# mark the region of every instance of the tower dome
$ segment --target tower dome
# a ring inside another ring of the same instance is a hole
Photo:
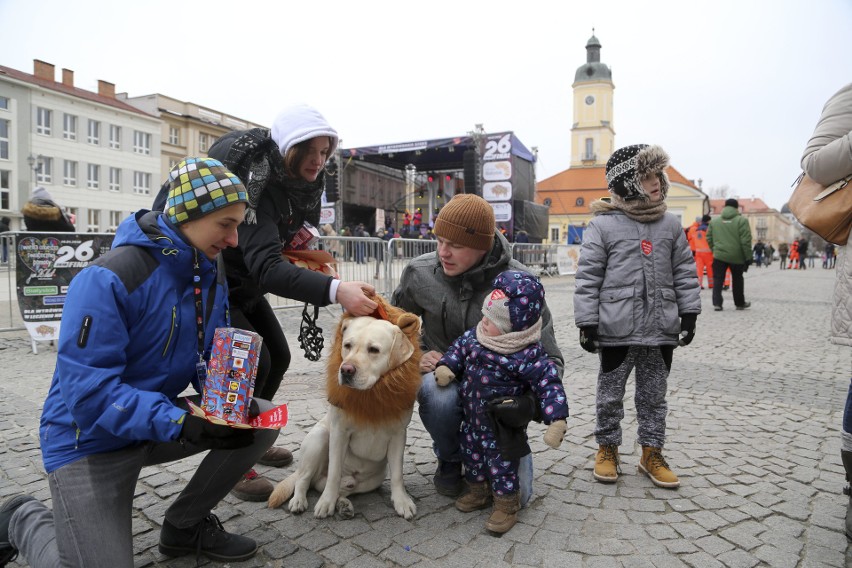
[[[587,59],[586,63],[579,67],[575,74],[575,82],[585,82],[606,80],[611,81],[612,77],[610,68],[605,64],[600,62],[600,55],[601,45],[594,32],[587,42],[586,47],[587,55]]]

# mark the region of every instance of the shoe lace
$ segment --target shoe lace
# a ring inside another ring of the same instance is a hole
[[[659,467],[667,469],[670,469],[667,463],[660,450],[655,450],[650,451],[648,458],[648,464],[654,467]]]
[[[602,451],[601,455],[599,459],[599,463],[602,463],[610,461],[615,463],[617,473],[621,473],[620,468],[620,462],[616,446],[612,445],[607,445],[602,447]]]
[[[196,566],[199,566],[201,555],[204,536],[209,534],[212,538],[218,531],[223,538],[227,538],[228,534],[216,515],[211,513],[207,516],[198,524],[195,535],[196,543]],[[251,469],[250,473],[255,471]],[[215,541],[215,538],[210,539]]]

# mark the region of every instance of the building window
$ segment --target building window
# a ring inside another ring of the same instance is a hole
[[[6,97],[0,96],[0,109],[7,110],[9,109],[9,99]]]
[[[37,162],[36,171],[36,179],[38,183],[52,183],[52,158],[42,156],[40,160]]]
[[[112,149],[120,149],[121,145],[120,143],[121,137],[121,127],[114,125],[110,125],[110,129],[109,146]]]
[[[114,167],[110,167],[109,172],[109,191],[118,192],[120,191],[121,181],[121,169]]]
[[[142,195],[150,195],[151,179],[151,173],[138,172],[134,172],[134,182],[133,189],[134,193]]]
[[[169,131],[169,143],[173,145],[180,145],[180,129],[174,126],[170,126]]]
[[[87,171],[87,187],[90,189],[99,189],[99,180],[100,166],[95,164],[88,164]]]
[[[90,209],[88,211],[88,227],[87,232],[98,232],[100,229],[100,210]]]
[[[77,162],[75,161],[65,160],[63,170],[63,184],[67,186],[72,186],[76,187],[77,183]]]
[[[559,243],[559,228],[557,227],[551,227],[551,231],[550,242],[553,243]]]
[[[90,119],[88,122],[88,135],[87,140],[89,144],[99,145],[100,135],[100,122]]]
[[[0,209],[6,210],[10,210],[10,177],[11,179],[10,171],[6,170],[0,170]]]
[[[44,135],[51,135],[52,112],[49,110],[44,108],[38,107],[37,110],[36,133]]]
[[[585,152],[582,160],[595,160],[594,149],[594,140],[591,138],[585,138]]]
[[[210,138],[208,134],[204,133],[199,133],[199,151],[206,153],[209,147],[209,143]]]
[[[109,213],[109,225],[108,232],[115,232],[120,224],[122,220],[123,216],[121,211],[117,211],[111,210]]]
[[[9,159],[9,129],[10,121],[6,120],[0,120],[0,159],[7,160]]]
[[[140,154],[147,155],[151,155],[151,134],[138,131],[134,131],[134,152]]]
[[[77,139],[77,116],[65,113],[63,119],[63,135],[64,139],[73,141]]]

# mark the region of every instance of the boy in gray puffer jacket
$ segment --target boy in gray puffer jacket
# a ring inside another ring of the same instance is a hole
[[[574,295],[575,323],[580,329],[580,344],[587,351],[600,352],[601,366],[597,381],[595,437],[599,445],[594,470],[594,478],[601,482],[615,483],[619,472],[618,446],[623,442],[620,422],[624,415],[623,402],[627,378],[636,369],[636,405],[638,424],[638,440],[643,449],[639,467],[657,486],[671,488],[679,487],[679,481],[662,456],[665,437],[667,407],[666,392],[673,351],[677,345],[688,345],[694,337],[696,320],[701,308],[695,264],[682,227],[676,217],[667,213],[665,204],[669,183],[665,170],[670,160],[661,147],[641,144],[618,149],[607,162],[606,174],[611,200],[594,202],[591,207],[595,215],[584,233]]]

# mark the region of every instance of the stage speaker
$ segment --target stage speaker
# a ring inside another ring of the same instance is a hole
[[[477,151],[473,149],[469,149],[464,152],[463,157],[464,192],[472,194],[481,195],[479,157]]]

